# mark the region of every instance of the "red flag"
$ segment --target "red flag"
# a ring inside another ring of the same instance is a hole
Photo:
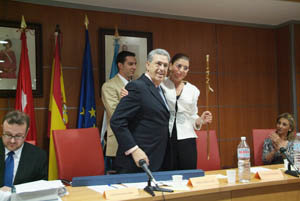
[[[26,35],[25,30],[24,29],[21,34],[21,39],[22,43],[21,54],[19,69],[17,86],[16,95],[15,109],[18,110],[25,112],[30,118],[30,125],[26,139],[27,140],[32,140],[36,141],[36,125],[34,109],[33,104],[32,89],[31,80],[30,67],[29,63],[28,54]]]

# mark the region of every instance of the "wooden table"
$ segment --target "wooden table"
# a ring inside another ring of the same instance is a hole
[[[207,201],[269,201],[300,201],[300,178],[294,177],[284,174],[284,179],[272,181],[263,181],[256,178],[252,175],[251,183],[243,184],[238,182],[235,184],[229,185],[226,179],[219,179],[220,183],[219,187],[215,188],[205,189],[200,190],[191,188],[191,191],[177,191],[173,193],[164,193],[165,200],[177,201],[175,200],[188,201],[204,200]],[[69,194],[61,199],[64,201],[101,201],[105,200],[101,194],[89,189],[86,187],[67,187]],[[136,199],[130,199],[137,201],[164,200],[161,192],[155,192],[156,196],[152,197],[142,190],[139,190],[140,196]],[[209,171],[205,172],[206,175],[219,174],[226,175],[226,170],[218,170],[216,171]],[[272,165],[263,167],[275,169],[283,167],[283,165]]]

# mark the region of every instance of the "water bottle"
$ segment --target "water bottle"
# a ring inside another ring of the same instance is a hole
[[[295,138],[293,147],[294,155],[294,164],[297,169],[300,170],[300,133],[297,133]]]
[[[251,177],[250,166],[250,149],[247,143],[246,142],[246,137],[242,136],[244,137],[241,137],[241,141],[238,146],[237,150],[238,164],[238,170],[239,182],[244,183],[250,182]]]

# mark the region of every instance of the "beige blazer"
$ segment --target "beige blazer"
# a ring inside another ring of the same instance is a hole
[[[107,116],[107,133],[106,156],[108,156],[115,157],[118,148],[118,144],[115,136],[110,126],[110,120],[121,98],[120,93],[121,88],[125,87],[124,83],[117,74],[111,79],[104,83],[102,87],[101,94],[102,101],[106,110]]]

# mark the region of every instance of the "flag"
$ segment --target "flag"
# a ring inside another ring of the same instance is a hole
[[[113,78],[118,72],[118,69],[116,61],[118,53],[119,53],[119,49],[120,45],[119,42],[119,38],[115,38],[114,41],[114,51],[113,60],[112,62],[110,75],[109,79]]]
[[[21,33],[21,44],[22,42],[21,51],[21,55],[19,69],[17,86],[16,95],[15,109],[18,110],[25,112],[30,118],[30,125],[26,139],[27,140],[32,140],[36,141],[36,125],[34,109],[33,104],[32,89],[31,80],[30,67],[28,55],[27,42],[25,30],[24,28]]]
[[[83,128],[96,127],[96,109],[94,91],[94,84],[93,71],[91,54],[89,38],[88,30],[86,28],[86,41],[84,54],[83,63],[83,67],[81,79],[80,103],[79,107],[77,127],[79,128]]]
[[[56,157],[53,140],[52,131],[59,129],[66,129],[68,124],[68,118],[67,113],[66,100],[64,86],[63,77],[60,60],[60,34],[56,34],[56,40],[55,55],[52,67],[52,73],[50,90],[49,111],[48,121],[50,141],[49,150],[49,170],[48,179],[53,180],[58,179],[57,168],[57,164]]]
[[[117,37],[115,37],[114,42],[114,52],[113,59],[111,67],[110,75],[109,79],[113,78],[118,72],[117,62],[116,61],[119,50],[120,45],[119,42],[119,38]],[[107,122],[106,115],[106,111],[104,110],[102,125],[101,134],[101,139],[102,147],[104,144],[104,136],[107,129]]]

